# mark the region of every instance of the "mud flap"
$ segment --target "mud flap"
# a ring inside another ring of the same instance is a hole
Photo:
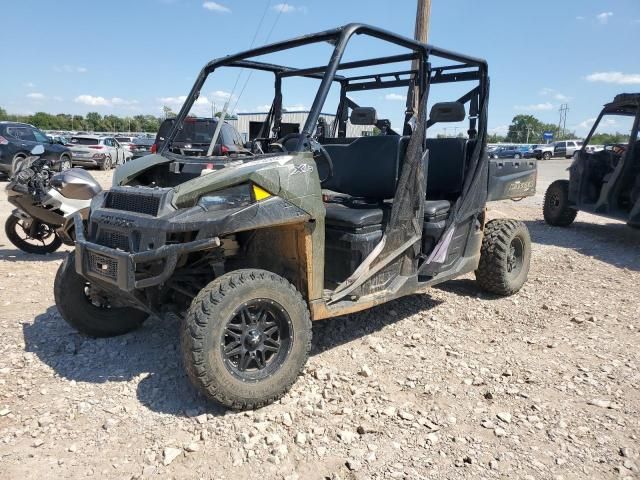
[[[488,201],[492,201],[519,198],[535,195],[536,190],[537,172],[537,160],[533,159],[491,159],[489,165],[489,176]]]

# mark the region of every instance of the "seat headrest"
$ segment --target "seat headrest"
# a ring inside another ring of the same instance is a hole
[[[374,107],[357,107],[352,110],[350,118],[351,123],[354,125],[375,125],[377,122],[377,113]]]

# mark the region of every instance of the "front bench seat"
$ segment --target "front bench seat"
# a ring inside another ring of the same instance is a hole
[[[380,208],[355,208],[336,203],[325,204],[326,212],[325,221],[327,225],[356,229],[368,226],[377,225],[381,225],[383,218],[383,210]]]

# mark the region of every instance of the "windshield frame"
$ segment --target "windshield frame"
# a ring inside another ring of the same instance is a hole
[[[267,45],[210,61],[200,72],[175,120],[173,127],[158,153],[164,154],[173,141],[198,97],[207,78],[219,67],[236,67],[269,71],[275,74],[276,93],[268,118],[280,114],[278,100],[282,99],[280,89],[282,77],[297,76],[320,79],[321,81],[294,151],[301,151],[304,147],[304,140],[313,134],[331,86],[335,82],[341,82],[344,99],[350,79],[336,73],[340,70],[387,64],[410,60],[417,64],[417,69],[411,71],[410,80],[397,81],[395,85],[413,85],[419,98],[428,90],[430,84],[455,82],[466,80],[477,80],[480,84],[458,100],[463,103],[471,102],[470,121],[470,130],[475,129],[477,120],[486,121],[486,115],[480,115],[479,107],[485,104],[489,86],[487,61],[481,59],[438,48],[382,29],[363,24],[353,23],[342,27]],[[319,42],[328,42],[334,46],[329,62],[324,66],[298,69],[249,60],[252,58]],[[347,45],[353,35],[366,35],[409,49],[409,54],[374,58],[340,64]],[[429,56],[435,56],[460,64],[430,69]],[[409,94],[407,101],[406,124],[413,115],[413,102]],[[369,89],[386,87],[376,85],[371,81]],[[368,75],[371,79],[380,82],[376,75]],[[473,69],[473,71],[455,71],[462,69]],[[479,129],[485,129],[487,125],[479,125]],[[433,123],[427,123],[428,129]]]

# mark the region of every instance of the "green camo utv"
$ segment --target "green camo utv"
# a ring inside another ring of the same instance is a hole
[[[289,389],[307,361],[311,345],[311,321],[357,312],[472,272],[482,288],[497,295],[517,293],[527,278],[531,253],[530,238],[525,224],[512,220],[485,221],[486,201],[533,195],[536,181],[536,160],[489,160],[485,154],[489,82],[486,61],[430,46],[371,26],[352,24],[343,27],[258,48],[210,62],[200,73],[168,136],[157,152],[117,168],[112,189],[94,198],[85,228],[79,215],[75,217],[76,250],[62,263],[55,281],[55,300],[62,317],[77,330],[92,336],[113,336],[135,329],[149,316],[173,311],[183,318],[181,340],[185,366],[193,383],[209,398],[233,408],[256,408],[274,401]],[[170,150],[210,74],[222,67],[248,69],[271,77],[275,92],[270,109],[251,136],[251,153],[245,155],[192,157]],[[284,134],[282,83],[294,79],[315,82],[317,91],[300,131]],[[361,106],[353,99],[375,90],[368,98],[381,99],[379,89],[405,88],[409,92],[399,133],[374,108]],[[254,58],[281,52],[294,59],[292,51],[302,46],[331,50],[327,65],[291,69]],[[343,62],[346,45],[357,39],[381,43],[381,51],[401,51],[396,55]],[[441,138],[426,134],[444,123],[464,122],[466,135]],[[321,114],[328,97],[337,99],[336,115]],[[450,101],[432,102],[440,87]],[[454,86],[463,86],[463,95],[449,96]],[[380,66],[402,65],[389,71]]]

